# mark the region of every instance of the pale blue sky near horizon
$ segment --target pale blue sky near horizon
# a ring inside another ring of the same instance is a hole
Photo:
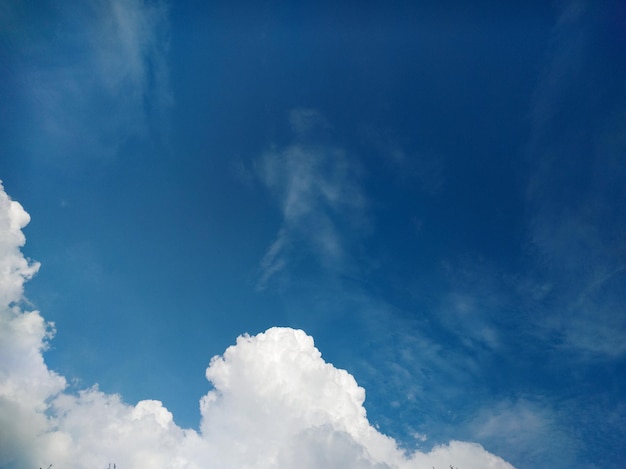
[[[366,391],[369,420],[408,448],[424,448],[453,439],[475,441],[519,468],[622,468],[626,425],[626,5],[620,1],[524,2],[138,2],[148,12],[142,19],[122,17],[115,26],[103,21],[107,2],[28,1],[11,3],[0,12],[0,176],[7,193],[31,214],[24,254],[43,265],[25,295],[57,329],[45,362],[81,388],[95,384],[132,402],[148,398],[161,400],[181,427],[198,427],[198,399],[209,389],[204,372],[212,356],[222,353],[242,333],[256,334],[276,325],[300,328],[312,335],[325,360],[349,371]]]

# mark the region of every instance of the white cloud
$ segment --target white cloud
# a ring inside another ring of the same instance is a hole
[[[65,387],[65,383],[63,378],[48,370],[43,360],[42,352],[51,333],[52,325],[46,324],[37,311],[22,311],[19,306],[23,301],[23,283],[33,276],[40,266],[26,260],[19,250],[26,240],[21,230],[31,219],[18,202],[10,200],[0,185],[0,467],[6,467],[14,459],[31,451],[30,444],[41,433],[46,429],[47,421],[45,414],[46,406],[45,400]]]
[[[511,469],[510,465],[475,444],[454,441],[425,453],[403,454],[392,439],[380,433],[368,421],[364,407],[365,392],[349,373],[325,362],[310,336],[299,330],[276,327],[254,337],[243,335],[221,356],[212,359],[206,373],[214,388],[201,399],[201,423],[199,431],[177,427],[172,415],[159,401],[145,400],[133,405],[126,404],[119,395],[107,395],[95,387],[72,394],[65,391],[65,379],[47,368],[42,356],[53,329],[38,313],[22,310],[23,283],[37,271],[37,265],[26,261],[20,251],[25,239],[20,229],[30,220],[23,208],[0,190],[0,271],[3,275],[0,287],[0,467],[19,469],[37,467],[102,468],[113,462],[121,469],[146,468],[346,468],[385,468],[420,469],[424,467],[447,467],[451,464],[466,469]]]

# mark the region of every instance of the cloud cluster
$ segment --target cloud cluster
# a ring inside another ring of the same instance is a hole
[[[0,186],[0,394],[0,467],[17,469],[39,467],[103,468],[114,462],[120,469],[145,468],[346,468],[397,468],[416,469],[454,465],[464,469],[512,469],[511,465],[476,444],[454,441],[425,453],[406,454],[399,450],[394,440],[382,434],[368,422],[363,404],[366,395],[350,374],[325,362],[310,336],[299,330],[276,327],[254,337],[243,335],[222,355],[212,359],[205,373],[213,387],[200,401],[201,423],[199,430],[181,428],[175,424],[172,414],[157,400],[145,400],[129,406],[119,395],[106,395],[95,386],[75,394],[67,392],[65,379],[47,368],[42,355],[54,330],[38,312],[24,310],[23,285],[37,270],[38,265],[25,259],[19,250],[25,241],[21,229],[30,219],[20,204],[10,199]]]

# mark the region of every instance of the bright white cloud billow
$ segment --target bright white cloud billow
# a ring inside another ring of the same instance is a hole
[[[107,394],[94,387],[73,394],[65,391],[65,379],[47,368],[42,356],[53,329],[39,313],[24,310],[23,285],[37,270],[38,265],[26,260],[19,251],[25,240],[21,230],[30,219],[20,204],[10,199],[0,187],[0,400],[0,467],[18,469],[42,467],[103,468],[114,462],[120,469],[147,468],[353,468],[445,468],[452,464],[462,469],[512,469],[511,465],[475,444],[455,441],[435,448],[430,452],[407,455],[398,449],[395,441],[379,432],[368,422],[363,404],[365,393],[350,374],[324,362],[311,337],[302,331],[285,328],[273,328],[254,337],[243,335],[221,356],[212,359],[205,374],[214,387],[201,400],[201,423],[199,431],[179,428],[172,415],[158,400],[144,400],[133,406],[124,403],[120,396]]]

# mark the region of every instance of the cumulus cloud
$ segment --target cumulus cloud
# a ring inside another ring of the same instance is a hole
[[[323,117],[317,111],[306,109],[295,109],[290,116],[290,123],[296,142],[286,148],[269,151],[261,158],[260,173],[262,181],[276,197],[280,205],[283,221],[278,234],[261,261],[261,274],[258,285],[262,290],[270,279],[293,263],[298,263],[293,247],[298,245],[300,254],[307,252],[313,255],[321,266],[330,270],[344,268],[347,260],[345,242],[341,233],[343,228],[363,228],[365,199],[359,184],[359,168],[340,147],[327,143],[312,143],[313,140],[325,140],[318,137],[328,125]]]
[[[65,385],[64,379],[51,371],[45,365],[42,354],[46,346],[46,341],[52,333],[52,325],[46,323],[37,311],[23,311],[19,306],[23,301],[23,284],[37,272],[39,265],[26,260],[19,250],[26,240],[21,230],[29,221],[30,217],[17,202],[10,200],[0,185],[0,467],[11,467],[10,463],[31,451],[30,444],[47,429],[46,399],[62,390]]]
[[[200,400],[201,423],[198,430],[180,428],[169,411],[157,400],[143,400],[134,405],[126,404],[120,396],[103,393],[96,386],[74,393],[67,392],[65,379],[47,368],[42,356],[53,333],[53,325],[46,322],[38,312],[24,309],[23,284],[37,271],[38,265],[25,259],[20,251],[25,240],[21,229],[30,219],[20,204],[10,199],[0,186],[0,345],[0,467],[16,469],[42,467],[102,468],[113,462],[120,468],[320,468],[377,468],[420,469],[424,467],[449,467],[450,463],[463,469],[512,469],[511,465],[476,444],[455,441],[433,448],[430,452],[407,454],[399,450],[394,440],[382,434],[369,423],[364,406],[365,392],[348,372],[324,361],[312,338],[302,331],[288,328],[274,328],[255,336],[243,335],[221,356],[214,357],[205,373],[213,388]]]

